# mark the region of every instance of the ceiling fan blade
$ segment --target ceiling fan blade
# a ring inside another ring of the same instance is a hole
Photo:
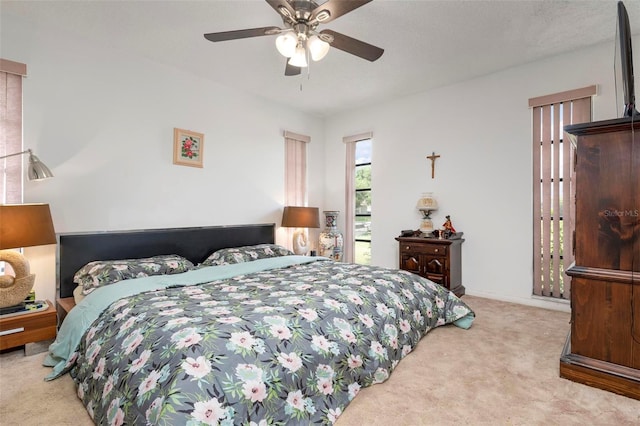
[[[385,50],[372,45],[331,30],[325,29],[319,33],[322,34],[326,34],[332,36],[334,41],[330,42],[331,46],[343,51],[373,62],[382,56]]]
[[[347,1],[341,0],[329,0],[312,11],[310,21],[314,20],[322,11],[329,11],[329,17],[324,19],[318,19],[318,22],[327,23],[372,1],[373,0],[351,0]]]
[[[288,58],[286,59],[285,76],[290,76],[299,75],[301,72],[301,68],[293,65],[288,64],[289,59]]]
[[[224,41],[238,39],[262,36],[275,34],[281,30],[280,28],[271,26],[273,27],[266,27],[250,29],[229,31],[204,34],[204,37],[208,40],[214,42]]]
[[[284,0],[266,0],[267,3],[282,17],[287,21],[291,23],[295,23],[295,10],[288,1]]]

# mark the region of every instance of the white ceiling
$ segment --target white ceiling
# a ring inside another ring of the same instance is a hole
[[[275,36],[270,36],[214,43],[204,40],[204,33],[270,26],[283,26],[279,15],[263,0],[207,1],[9,1],[1,0],[0,13],[16,14],[45,26],[55,26],[97,44],[121,48],[162,63],[189,70],[202,77],[320,116],[328,116],[346,110],[439,87],[594,44],[614,40],[616,28],[616,0],[536,0],[487,1],[375,0],[319,28],[328,28],[385,49],[383,56],[375,62],[369,62],[333,48],[323,61],[312,63],[308,73],[293,77],[284,77],[285,60],[275,49]],[[634,34],[640,30],[640,0],[625,0]]]

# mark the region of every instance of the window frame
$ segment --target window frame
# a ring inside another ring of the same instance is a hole
[[[355,217],[356,219],[355,193],[356,151],[356,143],[360,141],[371,140],[372,146],[373,147],[373,132],[367,132],[350,136],[344,137],[343,142],[346,148],[345,173],[345,212],[344,217],[345,219],[343,260],[346,262],[354,262],[355,254]],[[373,163],[373,149],[372,150],[372,161]]]

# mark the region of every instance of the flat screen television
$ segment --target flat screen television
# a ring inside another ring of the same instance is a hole
[[[636,116],[638,112],[635,107],[634,76],[633,69],[632,46],[631,31],[629,23],[629,19],[627,11],[622,1],[619,1],[617,5],[617,32],[616,55],[618,59],[616,63],[616,87],[621,82],[624,107],[622,117]]]

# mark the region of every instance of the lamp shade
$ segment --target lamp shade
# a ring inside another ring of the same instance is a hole
[[[36,180],[42,180],[53,177],[54,175],[46,165],[39,160],[37,156],[33,155],[29,149],[29,151],[28,179],[32,181]]]
[[[288,58],[291,58],[294,54],[296,50],[297,41],[297,37],[291,32],[286,33],[282,34],[276,38],[276,46],[279,53]]]
[[[308,66],[306,55],[306,49],[300,42],[295,50],[294,55],[289,59],[288,63],[294,66],[303,68]]]
[[[307,45],[309,49],[311,56],[314,61],[318,61],[324,58],[327,54],[330,48],[330,44],[320,39],[317,35],[312,35],[308,40]]]
[[[431,192],[427,192],[422,194],[422,195],[418,201],[416,207],[419,210],[426,210],[433,211],[438,209],[438,204],[436,200]]]
[[[31,149],[29,149],[24,151],[6,155],[0,156],[0,160],[10,157],[22,155],[29,154],[29,163],[27,167],[28,173],[27,172],[29,181],[37,180],[43,180],[54,176],[50,169],[46,165],[40,161],[38,157],[34,155]]]
[[[43,245],[56,243],[56,237],[48,204],[18,204],[14,205],[0,205],[0,249],[7,249]]]
[[[282,226],[284,227],[307,228],[320,228],[319,213],[319,209],[316,207],[308,207],[286,206],[283,211]]]

